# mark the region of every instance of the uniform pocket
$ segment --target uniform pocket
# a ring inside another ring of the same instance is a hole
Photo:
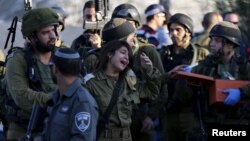
[[[133,99],[130,98],[132,97],[126,96],[122,98],[121,105],[120,104],[122,113],[124,113],[124,115],[126,118],[130,118],[132,114],[132,111]]]
[[[69,127],[69,115],[66,113],[58,112],[52,122],[57,125],[60,126]]]

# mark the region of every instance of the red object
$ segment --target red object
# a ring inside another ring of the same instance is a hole
[[[233,80],[229,80],[215,79],[212,77],[199,74],[183,72],[178,72],[175,76],[174,78],[177,79],[186,80],[190,86],[191,85],[202,86],[202,85],[208,87],[209,91],[209,104],[212,105],[223,105],[225,99],[227,95],[224,92],[223,94],[223,90],[231,88],[239,88],[247,85],[250,84],[250,81]],[[246,101],[241,100],[239,103],[240,105],[243,104],[244,104],[250,100]]]

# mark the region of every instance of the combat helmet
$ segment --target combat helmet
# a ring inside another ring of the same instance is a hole
[[[61,31],[63,31],[65,26],[65,20],[68,16],[68,15],[61,7],[57,6],[52,6],[51,8],[54,12],[58,14],[59,21],[59,25],[62,26],[61,29]]]
[[[42,27],[50,25],[55,25],[59,24],[59,21],[57,13],[53,12],[54,11],[49,8],[36,8],[38,9],[33,9],[24,14],[23,18],[22,19],[22,23],[21,30],[24,37],[26,37],[32,34],[33,32]]]
[[[104,42],[109,42],[113,40],[123,40],[127,39],[128,35],[129,35],[135,32],[135,29],[131,23],[125,19],[121,18],[114,18],[105,24],[105,25],[102,31],[102,37]]]
[[[112,18],[123,18],[129,20],[135,21],[138,27],[139,25],[140,27],[140,20],[141,22],[140,14],[136,7],[130,4],[124,3],[126,4],[121,4],[117,6],[114,10],[112,14]]]
[[[175,15],[171,16],[168,22],[168,28],[170,31],[170,27],[172,23],[177,23],[187,28],[192,35],[193,33],[193,21],[190,17],[186,15],[181,13],[176,13],[178,14],[173,14]]]
[[[211,30],[209,34],[210,37],[215,36],[224,38],[232,43],[237,44],[235,45],[240,46],[241,34],[240,30],[239,29],[235,24],[225,21],[222,22],[217,24],[211,29]]]

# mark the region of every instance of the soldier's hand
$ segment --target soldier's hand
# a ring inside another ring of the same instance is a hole
[[[168,75],[172,76],[178,72],[179,71],[183,71],[185,67],[186,69],[187,65],[180,65],[178,66],[177,66],[168,72]]]
[[[143,126],[141,130],[141,132],[147,132],[151,131],[154,127],[154,123],[152,119],[150,117],[146,117],[143,122]]]
[[[90,35],[89,41],[91,42],[92,46],[93,47],[100,48],[101,46],[101,37],[97,34],[94,34]]]
[[[148,71],[152,70],[153,69],[153,65],[151,60],[149,58],[145,53],[142,53],[140,56],[141,66]]]
[[[223,91],[224,93],[228,94],[228,95],[224,101],[224,104],[229,106],[233,106],[237,103],[239,102],[241,97],[240,96],[240,90],[238,89],[227,89]]]

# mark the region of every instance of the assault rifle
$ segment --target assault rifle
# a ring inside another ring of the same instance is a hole
[[[33,106],[32,111],[29,122],[25,136],[24,136],[20,139],[17,141],[33,141],[32,134],[32,132],[34,128],[35,127],[38,120],[38,117],[40,112],[40,108],[39,104],[36,104],[36,102]]]
[[[101,31],[103,28],[105,24],[108,20],[109,1],[110,0],[96,0],[94,1],[95,5],[96,17],[96,21],[92,22],[90,21],[86,21],[84,18],[83,27],[84,29],[89,30],[95,30],[101,33]]]

